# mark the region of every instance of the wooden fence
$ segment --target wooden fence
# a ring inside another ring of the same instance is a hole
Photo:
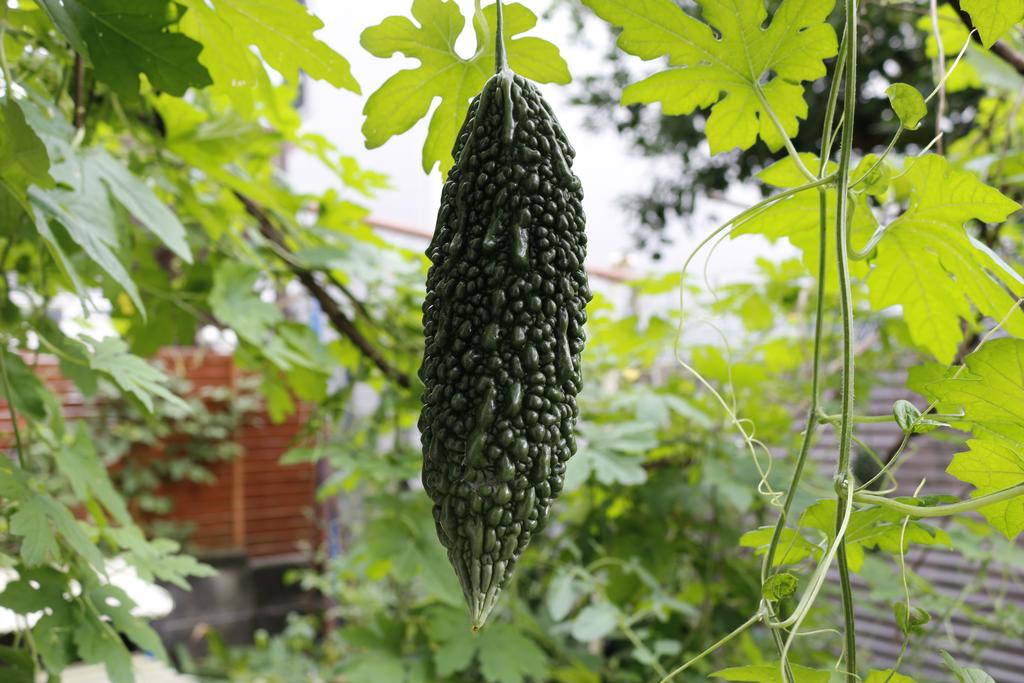
[[[229,438],[243,448],[239,457],[213,464],[211,470],[217,481],[211,484],[179,482],[164,486],[159,492],[173,501],[173,510],[161,519],[189,524],[194,530],[188,540],[190,550],[201,555],[240,551],[255,559],[303,553],[309,555],[319,540],[315,501],[316,473],[313,464],[281,465],[278,460],[294,443],[308,417],[308,409],[300,404],[298,411],[279,424],[273,424],[262,411]],[[196,389],[213,386],[235,387],[239,375],[232,357],[191,347],[163,349],[156,359],[168,373],[186,378]],[[66,420],[92,419],[96,414],[94,400],[84,398],[70,380],[61,376],[55,358],[42,354],[38,359],[37,372],[61,400]],[[0,400],[0,435],[12,433],[6,403]],[[159,446],[146,452],[134,452],[132,457],[157,458],[164,456]]]

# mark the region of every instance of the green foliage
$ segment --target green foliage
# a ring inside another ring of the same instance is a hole
[[[818,242],[819,238],[820,200],[817,192],[804,192],[774,204],[757,214],[731,234],[735,237],[750,234],[760,234],[772,240],[786,239],[802,253],[802,259],[808,272],[817,273],[819,258]],[[785,189],[798,187],[806,181],[791,158],[787,157],[761,171],[758,176],[763,182],[771,186]],[[869,206],[867,196],[862,196],[854,205],[851,233],[858,242],[867,241],[877,228],[877,221]],[[837,267],[831,258],[826,261],[826,286],[829,291],[837,291],[838,283]],[[824,191],[826,206],[826,222],[835,222],[835,190],[829,188]],[[814,155],[805,154],[800,157],[808,168],[817,168],[819,161]],[[864,264],[853,263],[850,270],[856,275],[863,276],[867,270]],[[831,254],[835,248],[833,235],[826,234],[826,254]],[[834,171],[834,164],[829,164],[828,171]]]
[[[943,363],[950,363],[962,338],[961,319],[972,320],[971,303],[980,313],[998,321],[1007,317],[1006,328],[1016,334],[1024,333],[1024,313],[1014,310],[1014,298],[1007,291],[1024,291],[1018,275],[1001,267],[987,250],[978,247],[962,226],[971,219],[1000,223],[1020,206],[993,188],[986,186],[970,173],[953,169],[941,156],[927,155],[916,160],[908,160],[903,179],[906,189],[898,192],[908,200],[908,209],[888,225],[879,244],[875,267],[867,279],[872,304],[880,309],[892,305],[901,305],[913,339]]]
[[[227,93],[240,114],[251,115],[256,104],[250,90],[255,86],[265,100],[271,89],[262,59],[288,82],[297,82],[300,70],[312,78],[325,81],[337,87],[359,93],[361,89],[352,74],[347,60],[313,35],[323,27],[323,22],[300,3],[275,2],[271,0],[217,0],[213,2],[198,0],[183,0],[192,15],[181,19],[181,30],[204,44],[199,60],[213,75],[213,91]],[[254,57],[252,47],[257,49],[262,60]]]
[[[1024,482],[1024,459],[1019,449],[998,441],[972,440],[967,443],[969,450],[956,455],[948,468],[948,472],[959,479],[975,486],[974,495],[989,494]],[[980,511],[991,524],[1012,540],[1024,530],[1024,501],[1017,499],[982,507]]]
[[[972,306],[993,320],[1003,320],[1009,332],[1024,332],[1024,314],[1014,310],[1014,297],[1008,292],[1024,292],[1021,276],[968,234],[963,225],[973,219],[994,222],[1005,220],[1019,206],[994,188],[983,185],[973,174],[951,168],[942,156],[928,155],[910,161],[898,180],[869,184],[856,200],[850,234],[855,244],[869,243],[878,225],[869,203],[869,194],[885,199],[887,184],[895,185],[895,198],[908,200],[908,208],[883,228],[871,261],[851,263],[851,274],[866,279],[872,304],[880,310],[892,305],[901,305],[913,339],[942,362],[951,361],[962,338],[961,320],[973,320]],[[819,203],[816,193],[806,192],[775,203],[745,222],[733,235],[757,233],[773,239],[785,238],[802,251],[809,272],[817,272]],[[784,188],[798,187],[803,181],[793,160],[787,157],[758,174],[767,184]],[[827,223],[835,220],[834,206],[835,190],[825,190]],[[837,270],[831,260],[826,269],[826,286],[835,287]],[[803,155],[805,166],[816,167],[817,159],[809,155]],[[827,238],[826,253],[833,251]]]
[[[947,471],[959,479],[975,486],[974,495],[989,494],[1024,482],[1024,458],[1019,447],[1024,440],[1021,411],[1024,404],[1024,342],[1018,339],[997,339],[991,341],[967,357],[962,367],[965,371],[951,377],[938,377],[929,381],[922,378],[923,372],[914,377],[915,388],[939,404],[960,411],[954,425],[973,432],[975,438],[967,441],[968,450],[957,454],[950,463]],[[980,512],[1009,539],[1015,539],[1024,529],[1024,498],[1017,498],[980,508]]]
[[[702,230],[706,211],[724,218],[727,214],[721,205],[706,202],[707,198],[731,197],[737,180],[747,178],[777,161],[779,156],[762,144],[729,154],[709,155],[705,140],[706,117],[702,112],[689,116],[666,115],[656,107],[620,106],[622,89],[639,78],[635,58],[611,49],[604,60],[596,61],[587,69],[575,68],[577,87],[573,89],[575,100],[584,107],[587,124],[623,139],[636,154],[657,161],[646,168],[645,178],[622,198],[630,218],[624,226],[634,237],[637,248],[658,257],[668,245],[681,239],[678,231],[691,232]],[[869,47],[858,55],[858,69],[863,81],[882,86],[876,90],[864,91],[855,110],[854,157],[882,151],[890,141],[891,125],[896,123],[888,98],[879,92],[894,82],[903,82],[926,94],[934,87],[934,64],[923,56],[924,44],[932,33],[931,26],[914,27],[922,16],[921,7],[904,4],[860,3],[862,38]],[[975,90],[947,91],[947,112],[957,112],[957,117],[947,117],[946,141],[958,144],[965,133],[984,138],[985,124],[974,115],[979,93]],[[958,76],[976,63],[984,63],[988,71],[1000,73],[1008,92],[1014,92],[1020,76],[983,52],[980,45],[969,41],[967,53],[954,75]],[[906,131],[894,145],[893,155],[912,154],[928,143],[935,134],[936,109],[934,105],[917,131]],[[812,120],[825,112],[830,91],[819,82],[804,89],[803,96]],[[816,125],[801,125],[792,142],[798,150],[811,150],[819,141],[821,129]],[[609,25],[607,35],[590,30],[578,32],[580,43],[600,48],[617,37],[617,30]],[[590,10],[565,3],[580,26],[592,22]],[[950,41],[947,66],[964,45],[963,41]],[[693,3],[684,3],[681,8],[699,20],[699,8]],[[952,16],[954,29],[961,20]]]
[[[898,602],[893,604],[893,611],[896,618],[896,622],[900,629],[905,635],[909,635],[913,633],[922,633],[926,624],[930,622],[931,618],[927,612],[919,607],[914,606],[909,608],[905,602]]]
[[[211,573],[168,539],[149,538],[128,514],[159,511],[151,477],[207,480],[210,463],[234,454],[215,445],[249,409],[219,412],[143,359],[164,345],[192,343],[199,326],[219,326],[240,338],[237,361],[259,384],[271,419],[281,419],[302,400],[313,402],[312,437],[290,460],[326,460],[334,469],[320,496],[345,505],[344,551],[299,579],[332,599],[324,621],[295,617],[279,636],[259,635],[252,649],[232,650],[213,638],[204,674],[242,681],[347,680],[628,683],[662,677],[730,632],[734,637],[680,674],[691,679],[782,680],[775,633],[799,635],[788,652],[795,680],[817,680],[836,670],[836,609],[814,592],[836,556],[863,579],[870,599],[898,610],[888,617],[917,642],[957,616],[1020,640],[1021,612],[1008,605],[990,611],[938,590],[902,558],[911,547],[956,548],[982,581],[1023,560],[1010,542],[1024,524],[1019,497],[981,508],[988,525],[959,514],[945,527],[913,516],[978,509],[974,500],[855,491],[848,521],[842,514],[849,472],[840,470],[835,498],[814,466],[789,484],[805,433],[891,420],[888,416],[835,415],[831,365],[854,341],[839,322],[865,337],[855,356],[857,397],[923,351],[946,364],[912,371],[913,383],[931,404],[893,407],[899,434],[972,432],[949,470],[983,495],[1012,493],[1022,483],[1019,348],[1022,233],[1014,212],[1024,195],[1024,120],[1016,113],[1020,74],[969,40],[962,18],[943,4],[936,41],[930,16],[890,3],[864,3],[858,73],[856,109],[843,113],[841,157],[853,156],[851,179],[769,200],[732,229],[791,241],[804,259],[760,264],[757,281],[732,283],[705,297],[684,277],[685,318],[664,314],[658,298],[676,289],[677,275],[633,284],[647,309],[615,311],[606,298],[593,301],[575,457],[546,538],[526,553],[489,630],[473,637],[465,628],[460,592],[436,538],[429,502],[417,484],[415,367],[419,364],[423,258],[383,242],[368,227],[360,200],[384,181],[302,127],[293,107],[301,72],[358,93],[347,61],[314,36],[322,25],[299,4],[253,0],[53,2],[9,2],[0,27],[6,97],[0,110],[1,387],[21,430],[0,462],[0,564],[15,571],[0,603],[22,615],[45,612],[0,653],[4,679],[31,681],[81,660],[102,662],[117,683],[132,679],[126,643],[160,653],[158,640],[103,577],[110,562],[127,562],[144,578],[177,584]],[[829,88],[818,82],[837,49],[831,1],[700,3],[700,18],[671,2],[591,2],[597,13],[622,29],[620,46],[646,59],[669,57],[668,68],[634,85],[612,119],[647,152],[675,156],[687,166],[637,205],[650,225],[693,208],[685,199],[759,173],[764,194],[792,191],[817,172]],[[494,6],[473,17],[478,51],[466,59],[451,48],[466,24],[452,2],[416,0],[410,19],[392,17],[364,32],[363,44],[377,56],[412,55],[421,65],[395,75],[366,102],[365,137],[374,146],[411,128],[439,96],[421,161],[444,168],[470,98],[490,73]],[[64,418],[57,397],[34,370],[39,352],[53,353],[81,392],[116,411],[115,432],[101,440]],[[505,18],[512,67],[541,81],[565,83],[569,71],[554,45],[522,34],[537,23],[530,11],[510,3]],[[946,82],[945,157],[917,154],[935,135],[936,105],[923,114],[920,96],[935,84],[933,58],[954,56],[967,44],[966,58]],[[1020,51],[1018,4],[963,1],[985,44],[998,40]],[[280,293],[299,285],[324,303],[335,335],[322,340],[288,316]],[[285,150],[317,160],[333,175],[330,190],[302,194],[284,182],[277,163]],[[107,312],[117,336],[93,340],[50,318],[74,297]],[[125,453],[181,430],[191,446],[151,473]],[[634,76],[615,58],[613,85],[585,80],[586,97],[607,110]],[[807,411],[813,351],[825,358],[818,410],[797,428],[793,417]],[[696,318],[713,315],[730,347],[697,333]],[[836,222],[850,234],[852,261],[838,268]],[[808,321],[819,295],[826,313],[820,338],[810,338]],[[654,101],[690,117],[650,116],[638,103]],[[818,265],[823,200],[826,282],[814,283]],[[902,673],[874,670],[864,676],[871,683],[912,680]],[[855,211],[846,227],[834,206],[848,192]],[[947,660],[960,681],[992,678]],[[968,355],[997,320],[1010,339],[989,339]],[[771,528],[790,488],[794,494],[782,526]],[[779,528],[772,565],[758,572]],[[896,473],[903,451],[897,447],[888,474]],[[779,160],[786,137],[796,153]],[[701,378],[676,370],[684,360]],[[123,465],[112,481],[107,460]]]
[[[741,681],[761,683],[784,683],[781,671],[780,664],[776,662],[771,664],[755,665],[750,665],[725,669],[716,672],[711,676],[729,681]],[[826,670],[816,670],[801,666],[795,664],[792,668],[793,680],[797,683],[828,683],[831,677],[831,672]]]
[[[184,239],[185,229],[176,216],[153,195],[152,190],[100,147],[81,148],[74,144],[75,129],[60,117],[51,105],[26,101],[26,116],[46,145],[51,163],[50,172],[58,185],[50,190],[35,186],[30,192],[36,227],[58,258],[58,262],[73,283],[78,294],[85,300],[89,297],[75,266],[66,254],[66,248],[48,222],[56,220],[74,243],[130,296],[133,304],[143,312],[144,306],[136,282],[129,274],[117,252],[125,246],[120,233],[127,216],[119,208],[132,212],[136,219],[186,262],[191,261],[191,253]]]
[[[21,202],[27,201],[26,189],[32,184],[44,187],[52,187],[54,181],[49,174],[50,163],[45,146],[31,127],[27,125],[24,114],[18,102],[13,97],[5,97],[0,112],[0,136],[0,175],[3,179],[3,186]]]
[[[45,420],[49,415],[48,400],[49,392],[31,367],[27,365],[19,355],[4,350],[0,352],[3,356],[3,372],[8,380],[0,387],[0,391],[15,409],[18,414],[24,415],[32,419]],[[12,390],[17,386],[17,391]]]
[[[428,173],[439,163],[442,176],[446,176],[454,161],[451,152],[467,112],[470,99],[476,95],[493,72],[495,53],[496,12],[493,3],[472,18],[477,48],[468,60],[455,53],[454,45],[466,24],[457,4],[450,0],[414,0],[411,12],[418,25],[404,17],[389,17],[380,24],[366,29],[361,36],[362,46],[377,57],[388,58],[399,52],[420,62],[420,67],[398,71],[367,99],[363,112],[366,117],[362,130],[369,148],[379,147],[392,137],[405,132],[426,115],[436,97],[442,100],[431,117],[422,157],[423,170]],[[505,3],[503,36],[510,68],[524,77],[542,83],[567,83],[571,78],[566,64],[553,44],[535,37],[514,37],[536,26],[536,15],[520,3]]]
[[[747,516],[766,512],[748,456],[731,438],[712,398],[687,378],[667,371],[664,349],[672,343],[676,329],[668,318],[623,315],[598,297],[589,306],[591,344],[585,350],[578,454],[568,462],[567,487],[552,513],[558,524],[548,529],[544,542],[530,546],[488,625],[475,637],[467,627],[461,592],[436,537],[427,498],[406,483],[417,475],[420,454],[399,425],[412,423],[417,413],[415,398],[385,391],[379,410],[316,445],[291,451],[287,463],[324,458],[335,473],[320,494],[350,500],[354,491],[362,496],[362,517],[350,517],[352,540],[343,554],[328,561],[327,571],[303,575],[303,584],[334,596],[338,609],[330,614],[347,627],[325,633],[323,641],[294,649],[290,671],[317,670],[322,677],[391,675],[401,680],[456,681],[551,680],[561,683],[640,680],[698,651],[712,637],[739,624],[760,597],[761,588],[746,578],[756,571],[757,560],[733,553]],[[741,413],[756,416],[767,440],[789,441],[789,418],[773,404],[789,404],[803,388],[803,358],[764,366],[764,350],[787,345],[788,330],[747,326],[722,292],[727,317],[742,335],[735,348],[733,384],[725,374],[715,379],[735,392]],[[797,263],[765,265],[760,278],[735,292],[763,307],[774,320],[793,316],[806,280]],[[287,679],[288,666],[267,661],[291,643],[289,631],[242,654],[232,651],[234,680]],[[617,478],[603,458],[627,461],[633,477]],[[656,284],[636,283],[640,304],[658,297]],[[738,650],[723,654],[701,671],[705,674],[742,656]],[[714,373],[713,344],[696,344],[708,355],[703,370]],[[531,653],[513,659],[509,652]]]
[[[169,28],[178,23],[184,10],[182,5],[164,0],[143,0],[139,2],[123,0],[105,0],[85,2],[81,0],[40,0],[40,4],[74,50],[88,59],[98,78],[106,82],[121,96],[128,100],[137,99],[140,87],[139,74],[143,73],[154,88],[181,97],[189,87],[202,87],[211,84],[209,73],[196,61],[203,45]]]
[[[865,551],[877,549],[894,555],[907,550],[911,544],[924,545],[952,545],[946,531],[915,521],[904,526],[902,516],[895,512],[881,508],[854,511],[845,535],[846,548],[850,569],[858,573],[863,565]],[[836,501],[826,498],[815,503],[805,510],[799,521],[799,527],[803,530],[816,530],[833,542],[835,535]],[[812,556],[821,557],[821,545],[815,540],[810,540],[800,533],[788,534],[781,542],[786,552],[777,558],[777,564],[793,564]],[[771,538],[771,527],[766,527],[746,534],[741,539],[740,544],[756,548],[766,546]]]
[[[945,665],[956,677],[959,683],[995,683],[994,679],[982,670],[975,668],[965,668],[958,664],[956,661],[948,652],[942,651],[942,655]]]
[[[875,671],[870,672],[865,680],[868,683],[915,683],[915,680],[909,676],[897,672],[891,669]]]
[[[787,572],[772,575],[769,580],[765,582],[762,589],[764,597],[771,601],[778,601],[795,594],[798,585],[798,581],[795,575]]]
[[[807,117],[808,109],[803,97],[803,82],[817,80],[826,74],[824,60],[836,54],[837,46],[834,29],[824,21],[835,6],[833,0],[783,1],[770,19],[762,0],[728,3],[700,2],[706,24],[685,13],[672,0],[645,0],[640,3],[617,0],[584,0],[603,19],[623,29],[617,44],[625,51],[647,60],[668,56],[671,68],[625,88],[622,95],[623,105],[660,102],[665,114],[689,114],[699,108],[711,108],[705,129],[712,154],[751,147],[760,137],[773,152],[782,147],[784,139],[796,135],[800,120]]]
[[[0,30],[5,97],[0,108],[0,264],[5,272],[0,294],[1,388],[16,435],[4,435],[5,458],[0,458],[0,562],[15,573],[0,602],[28,618],[15,638],[19,648],[0,652],[4,678],[58,677],[74,661],[101,663],[116,683],[133,681],[129,645],[166,657],[157,635],[132,614],[135,604],[106,580],[113,567],[131,565],[143,580],[168,582],[187,590],[191,577],[212,575],[211,568],[181,553],[177,541],[147,535],[132,516],[167,510],[155,488],[164,481],[210,481],[210,464],[238,454],[227,439],[243,417],[261,407],[252,395],[196,393],[143,359],[167,344],[191,344],[200,325],[250,322],[221,312],[216,285],[222,264],[248,265],[268,278],[238,289],[246,270],[228,279],[242,308],[294,274],[290,252],[329,247],[342,255],[315,277],[355,285],[346,268],[358,260],[370,293],[357,303],[366,314],[352,327],[380,346],[393,341],[369,318],[393,309],[391,330],[411,329],[410,295],[402,282],[389,282],[388,295],[373,277],[383,259],[392,259],[388,272],[418,272],[420,259],[381,246],[361,220],[367,212],[350,198],[380,186],[380,176],[364,171],[320,138],[300,134],[292,105],[301,72],[358,92],[346,60],[313,35],[323,24],[298,3],[127,1],[90,2],[45,0],[5,5]],[[261,336],[237,354],[258,382],[273,382],[287,406],[314,395],[326,400],[326,377],[344,363],[362,380],[381,382],[352,352],[350,341],[336,340],[332,349],[280,314],[259,319]],[[274,166],[286,143],[318,159],[339,177],[336,187],[320,196],[296,194],[280,180]],[[65,415],[55,391],[36,374],[40,353],[56,355],[61,372],[102,415],[94,433]],[[85,315],[109,318],[115,336],[74,332],[66,308],[77,297]],[[174,437],[156,463],[132,462],[131,450]],[[280,244],[248,229],[259,224],[254,212],[280,233]],[[217,411],[213,403],[232,399],[238,403]],[[235,192],[253,196],[249,208]]]
[[[243,341],[261,349],[262,354],[282,370],[288,370],[295,364],[304,365],[308,363],[299,352],[291,348],[281,335],[275,334],[275,329],[286,320],[281,311],[271,303],[263,301],[256,290],[256,284],[261,276],[259,269],[244,263],[224,261],[214,273],[213,285],[208,298],[212,313],[223,323],[231,327]]]
[[[917,89],[904,83],[894,83],[885,90],[893,109],[899,119],[902,126],[908,130],[916,130],[927,113],[927,106],[923,97]]]
[[[122,340],[109,337],[98,341],[94,340],[92,353],[89,357],[90,367],[97,372],[105,375],[125,392],[138,400],[148,412],[153,412],[153,397],[158,397],[180,408],[188,408],[187,404],[164,387],[168,380],[165,374],[128,351],[128,347]]]
[[[972,21],[977,28],[985,47],[990,47],[1001,37],[1024,19],[1024,2],[1020,0],[963,0],[961,6],[970,16]]]
[[[648,60],[667,55],[671,68],[623,89],[624,104],[661,102],[664,114],[689,114],[710,106],[711,114],[698,125],[713,155],[736,146],[747,150],[760,136],[774,152],[786,145],[787,159],[770,162],[758,176],[767,185],[785,189],[752,206],[710,233],[697,249],[731,235],[760,233],[774,240],[785,238],[800,250],[818,286],[810,412],[800,442],[798,463],[775,523],[744,534],[738,542],[764,556],[761,608],[707,651],[686,660],[666,679],[690,669],[759,622],[774,631],[781,662],[726,669],[724,677],[736,680],[798,680],[809,675],[831,680],[831,669],[810,674],[787,659],[805,620],[812,619],[829,568],[837,564],[842,601],[844,646],[836,667],[846,682],[858,680],[855,598],[849,574],[866,568],[869,549],[893,556],[906,589],[894,617],[907,637],[925,630],[928,612],[912,603],[905,555],[911,545],[953,545],[948,532],[915,519],[979,510],[1010,539],[1019,534],[1019,425],[1017,380],[1011,368],[1021,365],[1014,349],[1017,339],[989,342],[979,328],[994,321],[1012,336],[1023,334],[1020,304],[1021,275],[999,252],[999,227],[1020,205],[972,170],[958,168],[938,153],[907,155],[898,174],[888,160],[904,131],[917,129],[929,110],[917,87],[895,82],[886,90],[899,125],[881,155],[862,153],[856,163],[856,110],[860,96],[857,2],[843,2],[846,51],[837,62],[818,138],[804,141],[832,152],[838,146],[838,164],[799,150],[793,142],[800,118],[805,118],[802,83],[825,75],[822,62],[836,45],[818,37],[813,49],[772,52],[794,30],[808,38],[818,22],[832,35],[825,23],[833,4],[811,7],[783,1],[770,21],[764,3],[698,3],[705,24],[670,2],[622,3],[591,0],[585,4],[620,30],[619,48]],[[854,383],[865,376],[853,334],[864,296],[881,313],[899,305],[910,340],[946,365],[974,346],[982,347],[958,369],[928,368],[911,375],[933,401],[924,411],[907,402],[895,405],[892,416],[863,417],[864,422],[896,421],[904,436],[883,461],[857,437]],[[874,486],[883,474],[896,483],[892,470],[912,434],[951,426],[973,430],[972,452],[958,455],[950,468],[993,498],[969,502],[935,496],[902,500],[853,490],[850,452],[855,441],[878,463],[861,488]],[[835,495],[808,505],[799,501],[804,467],[819,423],[837,429]],[[943,6],[937,17],[922,16],[914,25],[925,34],[925,55],[936,58],[969,50],[968,29],[952,7]],[[829,346],[824,329],[834,321],[827,316],[838,316],[842,331],[840,414],[829,415],[820,405],[827,400],[819,387]],[[950,93],[997,81],[990,66],[973,58],[947,76],[941,59],[935,78]],[[717,358],[710,373],[699,349],[682,355],[677,340],[676,357],[710,391],[712,380],[739,376],[741,364]],[[731,394],[718,394],[719,402],[753,455],[770,450],[760,432],[762,423],[741,415]],[[777,566],[798,567],[805,562],[815,565],[795,606],[783,603],[801,582],[792,572],[778,573]],[[770,330],[773,321],[738,296],[732,299],[752,326]],[[774,101],[767,90],[778,83],[789,88],[789,101]],[[759,491],[770,496],[769,474],[761,467]],[[833,291],[841,294],[838,310],[825,305]],[[797,61],[772,69],[765,65],[773,58]],[[966,163],[984,152],[962,149]],[[935,409],[961,412],[926,418]],[[941,92],[940,116],[948,103]]]
[[[939,41],[935,39],[935,29],[930,15],[922,16],[916,23],[916,28],[926,34],[925,53],[929,58],[935,58],[939,53],[939,46],[941,42],[941,52],[951,61],[970,40],[968,30],[951,5],[943,4],[937,9]],[[969,61],[950,75],[944,86],[950,91],[960,91],[971,88],[977,88],[982,85],[980,75],[974,65]]]

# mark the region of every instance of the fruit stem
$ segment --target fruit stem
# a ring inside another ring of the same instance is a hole
[[[495,55],[495,73],[500,73],[508,68],[508,64],[503,35],[503,19],[502,4],[501,0],[497,0],[496,5],[496,32]]]

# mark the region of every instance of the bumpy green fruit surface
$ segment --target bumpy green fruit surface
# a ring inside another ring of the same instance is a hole
[[[484,623],[524,549],[546,520],[552,500],[562,489],[566,464],[575,451],[576,396],[581,387],[580,356],[585,340],[586,305],[591,297],[583,264],[586,248],[581,184],[570,168],[575,153],[550,108],[532,83],[504,68],[487,83],[470,107],[453,152],[455,162],[444,187],[434,238],[427,252],[431,262],[424,305],[425,353],[420,375],[425,387],[420,425],[423,448],[423,483],[432,500],[437,531],[462,586],[476,629]]]

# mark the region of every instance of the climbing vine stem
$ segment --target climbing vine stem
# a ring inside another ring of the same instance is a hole
[[[786,524],[801,481],[819,420],[820,379],[826,278],[827,274],[827,220],[828,198],[826,185],[819,185],[819,244],[816,300],[811,375],[810,403],[796,463],[762,566],[762,583],[766,582],[773,568],[781,536]],[[839,87],[845,66],[845,46],[848,38],[844,30],[842,45],[836,63],[828,97],[822,130],[822,147],[819,159],[818,177],[823,179],[831,176],[827,174],[834,137],[832,129],[840,91]],[[787,647],[779,629],[771,629],[771,635],[780,655],[781,671],[786,683],[791,683],[794,679],[786,657]],[[763,608],[770,611],[773,606],[766,600],[762,600]]]
[[[859,681],[857,673],[855,620],[851,579],[846,549],[841,533],[849,514],[848,506],[852,504],[849,493],[853,485],[850,473],[850,460],[853,420],[854,383],[853,316],[851,280],[848,265],[848,250],[847,233],[849,229],[850,174],[857,89],[857,0],[845,0],[845,71],[841,139],[838,164],[835,219],[836,223],[835,245],[841,307],[842,347],[842,379],[838,453],[835,482],[837,495],[836,522],[838,550],[836,558],[842,598],[845,638],[845,666],[847,683]]]
[[[932,518],[956,515],[978,510],[984,507],[1013,499],[1024,494],[1024,484],[1018,484],[1004,489],[968,500],[947,504],[930,506],[908,504],[884,496],[867,493],[856,493],[853,499],[860,504],[876,505],[912,518]]]

